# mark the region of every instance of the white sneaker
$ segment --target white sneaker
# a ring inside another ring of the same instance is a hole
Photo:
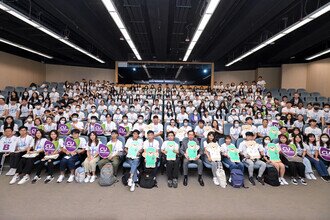
[[[29,175],[26,174],[18,183],[18,185],[21,185],[25,183],[30,180],[30,179]]]
[[[16,175],[14,175],[9,184],[11,185],[16,183],[16,181],[20,180],[20,178],[18,174]]]
[[[215,185],[219,186],[220,184],[217,177],[213,177],[213,181]]]
[[[37,181],[41,179],[40,177],[36,175],[32,180],[32,184],[36,183]]]
[[[313,173],[308,174],[310,175],[310,176],[313,180],[317,180],[317,179]]]
[[[64,175],[60,175],[58,179],[57,178],[57,183],[61,183],[64,179]]]
[[[15,175],[16,170],[17,169],[10,168],[10,170],[4,175],[8,176],[12,176]],[[15,172],[13,171],[14,169],[15,171]]]
[[[67,182],[70,183],[74,181],[74,178],[75,176],[71,174],[68,179]]]
[[[95,176],[94,174],[90,179],[90,183],[93,183],[97,178],[96,174]]]
[[[284,183],[280,177],[279,179],[280,185],[282,185],[283,187]]]
[[[231,177],[229,177],[228,182],[231,183]]]
[[[131,188],[130,186],[130,191],[133,192],[135,191],[135,183],[132,183]]]
[[[311,173],[305,173],[305,175],[306,179],[311,180],[312,178],[310,174]]]
[[[133,182],[132,178],[129,178],[128,181],[128,186],[130,186],[131,187],[133,183]]]
[[[46,184],[50,182],[55,178],[50,175],[48,175],[44,181],[45,185]]]
[[[284,179],[286,178],[281,177],[281,182],[283,182],[283,184],[288,185],[288,182]]]
[[[90,181],[91,177],[90,175],[87,175],[84,180],[85,183],[88,183]]]

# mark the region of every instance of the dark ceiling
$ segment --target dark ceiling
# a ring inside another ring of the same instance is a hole
[[[308,14],[330,1],[330,0],[222,0],[191,54],[188,60],[215,62],[215,70],[223,70],[250,69],[264,66],[278,66],[285,63],[305,62],[305,58],[330,47],[330,12],[324,15],[252,55],[226,69],[225,64]],[[51,60],[0,43],[0,50],[47,63],[110,68],[114,68],[114,61],[119,60],[123,61],[135,60],[134,54],[125,41],[120,40],[121,36],[120,32],[100,0],[2,0],[7,4],[38,21],[54,31],[68,37],[71,41],[107,62],[102,64],[43,33],[5,12],[0,10],[0,36],[38,51],[51,55],[55,58]],[[143,60],[172,61],[182,60],[189,44],[186,40],[191,39],[207,3],[207,0],[116,0],[115,4]],[[319,58],[330,57],[330,53]]]

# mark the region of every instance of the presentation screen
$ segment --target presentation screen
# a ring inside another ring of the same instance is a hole
[[[156,84],[172,84],[195,85],[210,85],[211,83],[212,67],[212,63],[189,63],[183,62],[181,63],[173,62],[117,62],[118,68],[118,84],[150,84],[148,83]]]

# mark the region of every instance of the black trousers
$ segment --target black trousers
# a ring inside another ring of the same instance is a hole
[[[26,154],[26,151],[18,153],[11,153],[10,156],[10,168],[18,169],[17,168],[19,163],[23,155]]]
[[[60,159],[58,158],[56,159],[51,159],[44,161],[42,161],[36,165],[36,175],[40,177],[41,173],[43,168],[46,167],[46,173],[51,176],[53,176],[54,170],[55,165],[54,164],[55,161],[59,161]]]
[[[296,178],[297,177],[305,178],[305,167],[303,163],[302,162],[298,162],[288,161],[284,156],[282,157],[281,158],[282,162],[289,167],[289,171],[292,177]]]
[[[30,175],[34,166],[34,164],[37,160],[41,160],[44,156],[43,152],[42,154],[41,152],[39,155],[34,158],[26,158],[22,157],[22,158],[19,162],[16,172],[16,173],[21,174],[26,174]]]
[[[168,180],[178,179],[179,168],[180,160],[177,156],[176,160],[167,160],[166,165],[166,171],[168,178]]]

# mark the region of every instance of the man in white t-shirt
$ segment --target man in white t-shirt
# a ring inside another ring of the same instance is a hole
[[[317,127],[317,123],[315,119],[310,119],[309,122],[310,126],[305,129],[304,131],[306,136],[311,133],[315,135],[317,141],[318,141],[320,136],[321,136],[322,132],[322,130],[321,129]]]
[[[1,174],[3,166],[4,161],[6,156],[15,151],[17,143],[17,137],[13,135],[13,130],[11,127],[8,127],[4,128],[4,134],[0,140],[0,153],[1,157],[0,158],[0,174]],[[1,154],[4,153],[2,156]]]
[[[5,102],[5,98],[2,96],[0,96],[0,119],[2,118],[3,120],[6,116],[7,118],[8,112],[8,106]]]

